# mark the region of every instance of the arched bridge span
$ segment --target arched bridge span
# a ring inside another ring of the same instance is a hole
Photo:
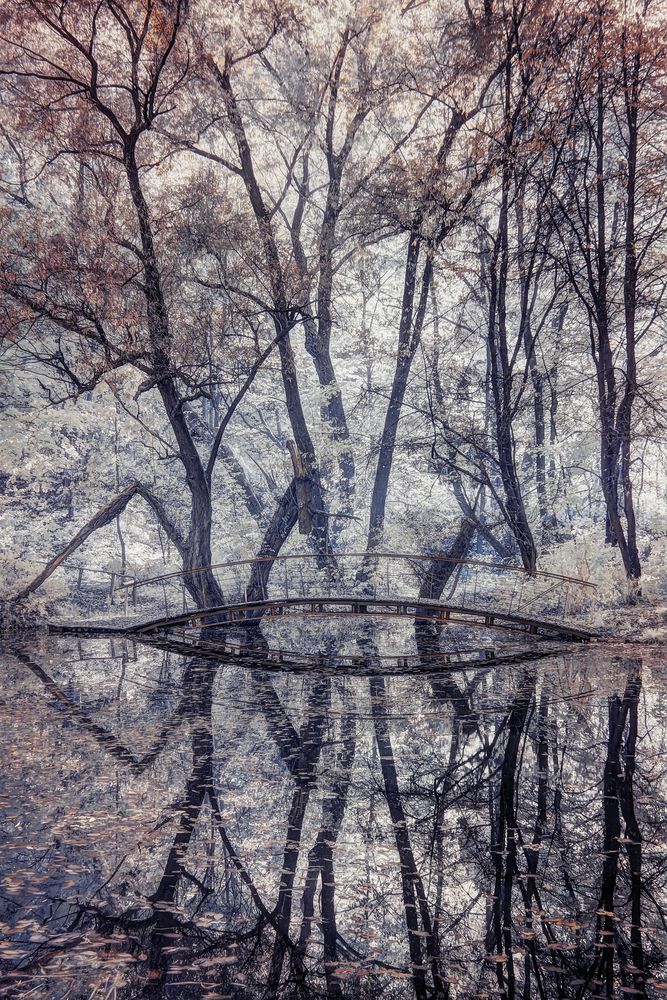
[[[288,597],[277,600],[248,602],[215,607],[191,613],[156,619],[128,629],[138,635],[152,635],[169,629],[200,628],[258,624],[262,619],[343,615],[377,617],[404,617],[440,625],[455,625],[487,629],[498,629],[522,635],[581,642],[591,640],[594,636],[590,631],[564,622],[542,620],[491,609],[487,610],[429,601],[403,600],[384,598],[330,597]]]
[[[484,560],[392,552],[337,552],[327,562],[315,553],[294,553],[273,557],[240,560],[123,583],[113,591],[105,621],[96,623],[105,629],[145,637],[177,633],[191,636],[196,632],[255,624],[262,620],[340,616],[406,617],[442,626],[502,630],[512,636],[583,642],[596,637],[585,625],[585,612],[595,588],[588,580],[542,570],[529,576],[522,568]],[[191,596],[198,578],[213,577],[225,603],[195,604]],[[261,581],[261,592],[249,592],[249,581]],[[79,622],[77,631],[89,623]]]

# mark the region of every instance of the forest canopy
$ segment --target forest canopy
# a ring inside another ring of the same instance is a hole
[[[5,417],[3,577],[23,599],[46,582],[63,557],[97,544],[91,559],[106,568],[170,563],[185,571],[190,596],[199,603],[223,600],[214,572],[189,572],[221,560],[261,555],[246,592],[258,594],[279,552],[300,545],[331,567],[339,550],[477,554],[523,566],[605,575],[630,598],[658,574],[665,547],[665,335],[666,13],[662,0],[554,3],[549,0],[441,0],[212,3],[202,0],[4,0],[0,14],[0,173],[2,389]]]

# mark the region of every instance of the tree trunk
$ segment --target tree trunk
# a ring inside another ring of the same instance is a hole
[[[550,505],[547,488],[546,469],[546,427],[544,395],[545,374],[539,368],[536,349],[536,339],[533,334],[531,316],[532,311],[530,300],[537,279],[532,258],[527,268],[523,260],[527,253],[524,234],[523,197],[524,199],[523,180],[522,187],[517,193],[515,210],[516,214],[519,263],[520,303],[520,336],[522,341],[533,392],[533,423],[534,443],[532,459],[537,499],[543,537],[547,541],[550,531],[556,526],[556,520]]]
[[[508,230],[510,167],[507,161],[503,168],[503,175],[499,225],[490,267],[489,323],[488,327],[489,355],[499,471],[505,497],[505,511],[509,525],[516,540],[524,567],[530,574],[536,570],[537,550],[528,521],[516,467],[514,439],[512,425],[512,366],[508,350],[506,319],[507,278],[509,265]]]
[[[420,922],[423,930],[427,962],[431,972],[433,984],[433,996],[445,999],[449,994],[448,984],[441,978],[440,963],[431,915],[422,880],[419,874],[410,841],[406,817],[402,803],[387,717],[385,679],[379,676],[370,678],[370,695],[376,740],[383,778],[386,799],[392,823],[400,864],[404,909],[410,958],[413,969],[413,983],[417,1000],[425,1000],[429,993],[424,972],[420,927]]]
[[[39,588],[63,562],[70,555],[93,533],[113,521],[125,508],[131,499],[137,494],[139,486],[135,483],[124,490],[96,512],[74,537],[47,565],[40,573],[17,593],[15,600],[20,601]]]
[[[508,736],[504,753],[500,779],[499,800],[492,829],[491,858],[495,873],[492,929],[496,953],[506,955],[506,965],[498,962],[496,968],[499,986],[504,996],[515,997],[515,975],[512,936],[512,895],[517,866],[516,784],[520,765],[519,752],[535,690],[535,674],[525,671],[507,722]],[[503,967],[506,971],[503,977]]]
[[[431,600],[439,600],[449,580],[458,568],[461,562],[465,561],[477,530],[476,524],[465,517],[447,553],[447,558],[434,558],[428,565],[419,593],[420,598]]]
[[[628,156],[627,160],[625,254],[623,287],[626,347],[625,392],[619,408],[617,420],[620,439],[620,475],[623,491],[623,503],[626,525],[627,554],[624,558],[626,574],[639,595],[640,591],[641,566],[637,544],[636,519],[634,507],[631,468],[632,424],[632,411],[637,392],[636,325],[638,269],[636,240],[635,209],[637,180],[639,77],[641,62],[639,53],[635,53],[631,61],[629,77],[626,81],[625,92],[626,118],[628,133]]]
[[[317,290],[317,320],[312,315],[308,303],[304,302],[303,315],[306,350],[312,359],[322,392],[321,417],[330,430],[335,442],[349,442],[349,431],[342,396],[331,357],[330,346],[333,321],[332,304],[336,229],[341,206],[341,179],[344,161],[335,155],[332,148],[333,138],[327,130],[328,147],[327,156],[329,179],[325,209],[319,235],[318,250],[319,276]],[[308,292],[311,284],[306,256],[301,239],[301,225],[309,186],[308,157],[305,156],[297,206],[291,228],[294,256]],[[350,445],[344,445],[338,453],[337,459],[340,476],[340,487],[343,498],[344,512],[349,513],[355,473],[354,457]]]
[[[617,408],[618,390],[610,330],[608,307],[608,271],[606,219],[605,150],[605,113],[606,87],[603,67],[600,61],[596,71],[596,117],[595,122],[597,243],[596,266],[595,327],[598,345],[592,345],[596,368],[601,434],[600,460],[602,490],[606,508],[606,542],[618,546],[627,576],[633,588],[638,592],[641,569],[636,538],[636,527],[630,470],[631,450],[632,408],[637,389],[635,342],[637,267],[635,221],[635,206],[638,132],[637,111],[639,62],[633,63],[632,80],[626,88],[626,118],[628,126],[628,153],[624,283],[623,287],[626,341],[626,368],[624,393]],[[604,42],[604,27],[600,13],[597,31],[598,47],[601,59]],[[625,528],[621,519],[619,492],[623,486],[623,504],[626,521]]]
[[[130,135],[126,140],[124,158],[126,176],[136,212],[141,240],[145,293],[154,378],[176,441],[180,458],[185,470],[187,486],[191,495],[190,529],[182,550],[185,586],[201,608],[224,604],[224,596],[211,568],[211,542],[212,508],[209,478],[200,457],[185,419],[184,404],[179,394],[172,374],[171,343],[168,315],[163,293],[149,210],[141,185],[139,170],[136,159],[136,136]]]
[[[253,563],[246,592],[248,601],[259,601],[266,600],[268,596],[268,581],[275,559],[298,521],[298,509],[296,495],[296,485],[293,479],[283,494],[266,530],[257,555],[257,561]]]
[[[432,258],[430,252],[422,270],[420,297],[415,313],[414,303],[421,243],[416,226],[409,238],[404,275],[402,306],[399,327],[398,346],[395,370],[381,438],[371,501],[367,547],[370,552],[381,544],[384,528],[386,498],[395,449],[400,415],[412,362],[420,341],[433,272]]]
[[[289,304],[289,297],[277,242],[272,227],[271,217],[256,177],[252,154],[230,76],[230,65],[226,62],[223,69],[211,58],[209,62],[222,92],[225,106],[239,156],[240,172],[256,222],[267,271],[267,279],[271,289],[273,320],[281,363],[281,372],[287,408],[295,442],[305,469],[305,480],[310,495],[309,503],[313,542],[323,555],[328,552],[328,520],[315,450],[302,407],[294,357],[289,334],[296,321],[296,314]]]
[[[314,900],[318,882],[321,878],[321,909],[325,972],[329,997],[337,998],[342,996],[339,982],[331,975],[338,958],[337,925],[335,907],[335,876],[333,860],[333,853],[345,812],[356,748],[354,716],[347,715],[341,720],[340,729],[341,750],[336,754],[332,787],[323,799],[321,826],[314,846],[309,853],[308,866],[302,898],[302,921],[299,943],[300,962],[303,962],[314,919]]]
[[[325,715],[323,708],[330,700],[330,680],[320,676],[313,684],[309,698],[309,711],[300,729],[298,739],[299,751],[298,756],[289,762],[288,767],[296,783],[289,813],[278,897],[274,911],[276,934],[268,979],[269,995],[278,996],[282,967],[287,946],[292,909],[294,883],[299,856],[303,823],[311,792],[316,785],[318,764],[325,730]]]

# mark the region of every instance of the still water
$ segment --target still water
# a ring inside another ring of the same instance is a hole
[[[355,998],[653,996],[667,995],[667,667],[659,650],[599,646],[558,648],[541,659],[386,673],[379,658],[363,669],[265,670],[232,660],[220,662],[123,640],[50,637],[40,642],[5,644],[2,657],[0,909],[0,996],[42,998]]]

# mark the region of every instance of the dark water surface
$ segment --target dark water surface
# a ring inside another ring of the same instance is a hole
[[[168,652],[123,640],[62,638],[4,646],[2,703],[0,996],[71,998],[327,998],[659,996],[667,992],[667,671],[661,654],[624,647],[571,647],[529,662],[476,664],[464,669],[385,674],[379,659],[365,671],[270,671]]]

